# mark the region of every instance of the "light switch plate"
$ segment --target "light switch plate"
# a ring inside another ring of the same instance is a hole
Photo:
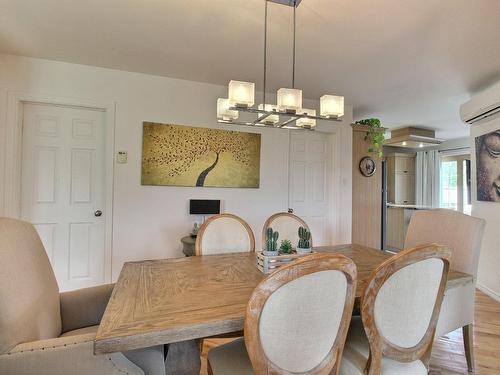
[[[117,156],[117,163],[123,164],[127,163],[127,152],[125,151],[118,151]]]

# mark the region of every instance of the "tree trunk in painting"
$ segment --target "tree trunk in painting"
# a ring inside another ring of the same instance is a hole
[[[200,187],[204,186],[205,179],[209,172],[213,170],[217,164],[219,160],[219,153],[216,153],[216,159],[212,165],[204,170],[205,171],[202,171],[198,177],[196,184],[196,187]]]

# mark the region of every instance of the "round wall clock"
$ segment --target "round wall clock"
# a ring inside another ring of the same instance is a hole
[[[372,158],[368,156],[362,158],[359,164],[359,169],[362,174],[367,177],[373,176],[376,170],[376,164],[373,158]]]

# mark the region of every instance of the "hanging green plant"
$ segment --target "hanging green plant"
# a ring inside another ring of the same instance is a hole
[[[365,135],[365,141],[369,141],[372,145],[368,151],[378,156],[379,157],[383,157],[383,144],[385,140],[385,135],[380,120],[376,118],[370,118],[368,119],[364,119],[356,122],[356,124],[364,125],[368,125],[369,129]]]

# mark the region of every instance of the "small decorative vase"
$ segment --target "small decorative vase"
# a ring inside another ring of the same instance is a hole
[[[296,250],[297,254],[307,254],[311,253],[311,248],[303,248],[297,247]]]

